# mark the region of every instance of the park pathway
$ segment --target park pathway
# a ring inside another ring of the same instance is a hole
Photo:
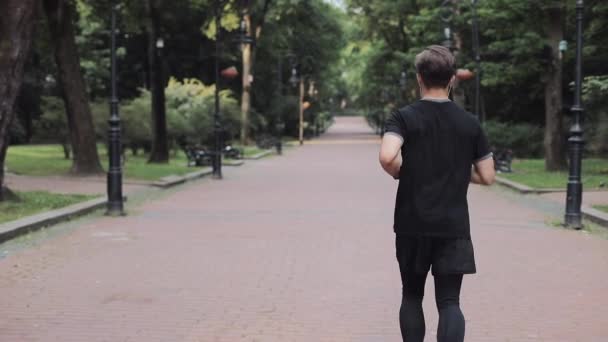
[[[92,217],[77,221],[78,228],[8,254],[0,260],[0,342],[56,341],[67,342],[161,342],[316,341],[399,342],[397,315],[401,292],[391,222],[396,182],[382,173],[377,161],[378,140],[361,118],[339,118],[328,134],[301,147],[287,150],[285,155],[248,163],[238,168],[226,168],[224,181],[199,180],[130,208],[126,218]],[[556,218],[522,198],[498,189],[472,187],[470,194],[474,240],[479,273],[465,278],[462,303],[467,320],[467,341],[608,341],[608,240],[587,233],[568,231],[546,225]],[[426,302],[428,341],[435,340],[436,314],[433,301],[432,282],[428,282]],[[11,249],[9,241],[0,250]]]

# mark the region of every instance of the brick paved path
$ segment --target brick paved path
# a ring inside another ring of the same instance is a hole
[[[397,318],[400,288],[390,221],[396,183],[382,173],[377,163],[377,142],[361,119],[339,119],[333,129],[323,138],[283,155],[225,170],[225,181],[202,180],[131,209],[129,217],[117,219],[96,217],[79,221],[77,229],[10,254],[0,261],[0,342],[57,341],[68,342],[121,341],[206,341],[399,341]],[[499,189],[471,189],[472,220],[479,274],[465,278],[462,303],[467,319],[467,341],[606,341],[608,337],[608,241],[588,234],[546,227],[547,213]],[[425,301],[429,341],[433,340],[437,317],[433,306],[432,285],[430,281]]]

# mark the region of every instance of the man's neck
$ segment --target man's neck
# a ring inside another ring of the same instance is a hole
[[[425,90],[422,97],[424,99],[436,99],[447,100],[449,99],[447,90],[442,88],[434,88],[430,89],[425,89]]]

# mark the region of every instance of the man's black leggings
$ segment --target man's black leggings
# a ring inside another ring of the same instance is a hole
[[[439,320],[437,332],[437,342],[460,342],[464,341],[465,329],[465,320],[459,306],[460,291],[463,277],[460,273],[453,275],[438,275],[434,276],[436,302],[439,314]],[[420,273],[409,272],[402,274],[403,286],[403,297],[400,312],[400,326],[403,340],[407,342],[423,342],[426,328],[423,312],[422,303],[426,279],[428,273]]]

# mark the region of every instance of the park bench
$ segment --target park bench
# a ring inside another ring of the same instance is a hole
[[[184,145],[182,148],[188,160],[188,166],[211,166],[213,163],[213,157],[216,152],[208,150],[202,146]],[[243,154],[241,150],[230,145],[226,145],[222,151],[223,156],[227,158],[234,159],[239,159],[239,160],[243,158]]]
[[[513,152],[511,149],[499,148],[493,148],[493,155],[494,163],[496,171],[503,173],[512,173],[512,168],[511,166],[513,158]]]
[[[213,154],[206,150],[204,147],[200,146],[187,145],[183,145],[182,149],[188,160],[188,166],[208,166],[212,165],[213,161]]]

